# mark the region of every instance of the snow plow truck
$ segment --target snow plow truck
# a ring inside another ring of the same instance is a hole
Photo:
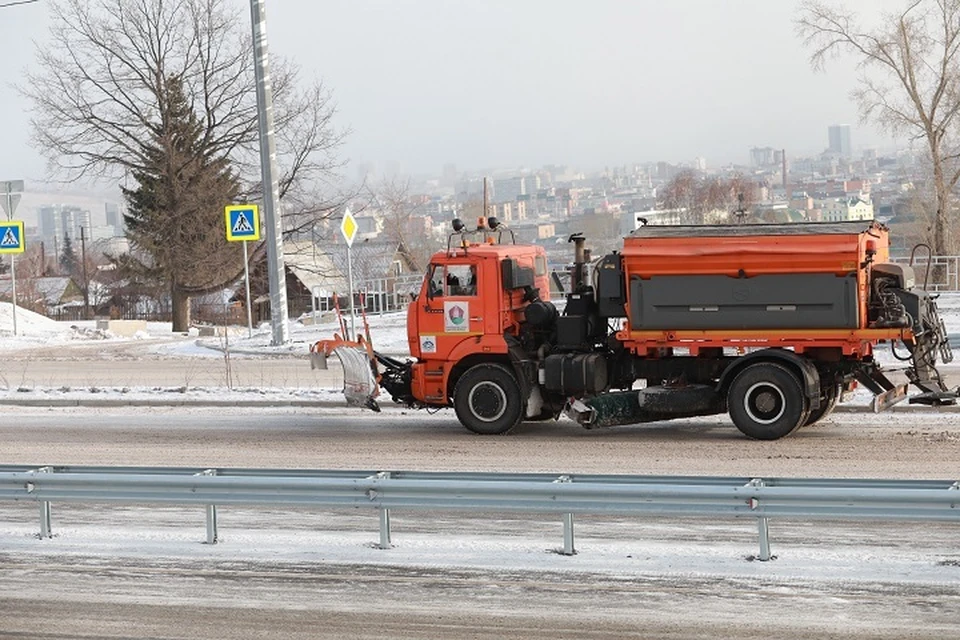
[[[705,226],[643,226],[622,240],[622,249],[593,260],[581,234],[570,236],[574,254],[562,312],[550,299],[550,276],[543,247],[515,242],[513,232],[494,218],[481,218],[473,229],[456,219],[445,250],[433,255],[420,291],[406,312],[410,359],[403,361],[375,351],[368,338],[339,336],[311,345],[311,361],[325,368],[327,356],[336,353],[344,365],[344,390],[348,403],[378,410],[377,395],[384,389],[396,403],[415,408],[453,407],[461,424],[477,434],[505,434],[523,421],[551,420],[565,414],[587,429],[726,413],[738,429],[752,439],[775,440],[821,420],[859,384],[874,394],[873,409],[879,412],[906,398],[910,384],[918,391],[909,402],[931,405],[956,404],[960,388],[949,390],[936,365],[953,359],[934,297],[918,284],[913,266],[890,262],[888,228],[877,222],[812,223]],[[879,344],[889,344],[903,366],[884,370],[874,356]],[[887,376],[901,370],[907,382],[897,385]]]

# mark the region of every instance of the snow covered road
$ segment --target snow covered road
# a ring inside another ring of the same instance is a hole
[[[394,513],[394,550],[375,550],[377,524],[374,512],[303,512],[220,508],[222,544],[205,546],[203,513],[193,508],[53,505],[54,540],[39,540],[36,504],[0,505],[0,637],[313,638],[612,638],[619,637],[830,638],[944,638],[960,632],[960,554],[955,525],[773,521],[770,530],[775,561],[758,563],[755,522],[578,517],[576,557],[561,557],[562,529],[557,517]],[[701,419],[588,432],[568,423],[525,425],[510,437],[482,438],[465,432],[448,411],[433,416],[390,409],[384,413],[303,408],[190,408],[49,409],[6,407],[0,422],[3,462],[46,464],[108,464],[635,473],[950,478],[960,469],[960,424],[956,413],[838,414],[825,424],[770,444],[746,440],[723,418]]]

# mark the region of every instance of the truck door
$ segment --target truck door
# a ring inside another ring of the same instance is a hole
[[[424,299],[419,301],[419,342],[420,358],[427,360],[445,360],[454,348],[466,338],[483,334],[483,316],[482,301],[478,294],[480,283],[479,265],[475,263],[435,264],[430,266]]]

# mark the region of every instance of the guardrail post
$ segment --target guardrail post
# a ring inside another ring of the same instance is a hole
[[[758,520],[759,554],[758,559],[761,561],[768,561],[772,558],[770,549],[768,523],[767,518],[760,516]],[[756,478],[748,482],[746,486],[757,487],[761,487],[765,486],[762,479]],[[749,502],[751,509],[756,509],[759,505],[759,500],[755,498],[751,498]]]
[[[766,561],[770,560],[771,556],[768,529],[768,523],[765,517],[758,518],[758,529],[760,549],[760,553],[758,559],[762,561]]]
[[[379,530],[380,538],[378,546],[379,549],[389,549],[393,546],[391,542],[390,513],[390,509],[383,507],[379,508]],[[373,476],[374,479],[385,480],[390,478],[390,471],[380,472]]]
[[[218,543],[217,513],[217,509],[216,505],[206,505],[206,544],[212,545]],[[207,469],[194,475],[197,476],[217,476],[216,469]]]
[[[40,525],[40,539],[47,538],[52,538],[52,530],[51,507],[50,501],[39,501]],[[35,470],[39,473],[54,473],[53,467],[46,466]]]
[[[563,549],[561,553],[568,556],[576,555],[574,539],[574,513],[567,513],[563,515]],[[570,476],[564,475],[556,479],[554,483],[568,483],[572,482]]]

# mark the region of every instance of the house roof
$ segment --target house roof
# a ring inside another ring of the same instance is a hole
[[[346,277],[341,275],[328,254],[315,244],[303,242],[284,242],[284,263],[287,269],[309,290],[326,292],[343,291],[347,289]]]
[[[31,287],[43,297],[45,304],[52,306],[82,299],[82,293],[77,285],[70,277],[62,276],[49,276],[51,277],[31,278],[23,280],[18,279],[18,298]],[[12,280],[8,277],[0,279],[0,295],[11,297],[13,285]]]
[[[346,291],[348,287],[347,247],[343,245],[322,246],[307,242],[284,242],[284,262],[288,270],[295,275],[306,288],[328,295],[336,291]],[[393,264],[398,259],[404,260],[398,243],[379,241],[356,242],[350,250],[355,286],[365,281],[386,277],[392,274]],[[405,268],[409,270],[412,266],[407,259]]]

